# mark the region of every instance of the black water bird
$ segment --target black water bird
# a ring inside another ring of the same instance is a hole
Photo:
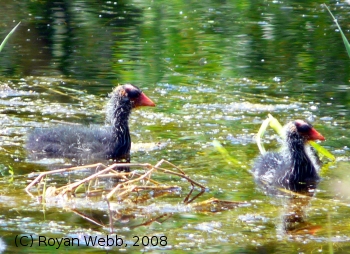
[[[320,140],[326,140],[323,136],[312,127],[312,125],[302,120],[296,120],[285,125],[283,129],[284,129],[285,136],[282,150],[279,152],[269,152],[257,158],[254,164],[252,171],[256,179],[260,182],[270,187],[273,186],[282,187],[289,190],[302,192],[310,189],[314,189],[319,179],[318,173],[320,166],[320,161],[315,151],[308,143],[309,141]]]
[[[132,109],[141,106],[155,106],[154,102],[150,99],[136,86],[130,84],[126,84],[116,87],[113,91],[107,107],[106,117],[110,125],[109,127],[69,126],[60,126],[46,129],[42,128],[35,129],[32,133],[29,134],[26,146],[27,150],[33,155],[38,157],[67,158],[78,160],[78,161],[87,159],[90,160],[103,159],[130,162],[130,156],[131,140],[129,131],[128,120]]]

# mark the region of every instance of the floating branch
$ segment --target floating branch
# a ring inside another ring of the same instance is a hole
[[[78,188],[88,183],[90,187],[92,182],[102,177],[107,178],[107,177],[116,179],[116,186],[111,190],[102,189],[96,190],[89,190],[90,188],[85,192],[86,195],[100,193],[108,200],[115,198],[119,200],[124,200],[129,197],[132,193],[143,191],[174,192],[182,189],[177,186],[170,186],[151,179],[153,174],[159,174],[174,175],[188,181],[191,186],[191,191],[185,198],[184,203],[189,203],[199,196],[199,194],[190,200],[190,196],[196,186],[201,190],[200,194],[204,193],[206,187],[200,184],[185,174],[183,170],[171,163],[165,160],[161,160],[154,166],[147,163],[142,164],[138,163],[123,163],[107,166],[101,163],[84,166],[75,167],[42,172],[24,189],[30,196],[34,197],[30,190],[36,185],[40,184],[46,176],[61,173],[65,173],[74,171],[78,171],[83,169],[94,168],[99,171],[83,179],[73,183],[67,184],[58,188],[52,186],[43,189],[41,196],[44,200],[51,197],[69,197],[78,190]],[[141,174],[135,171],[129,172],[121,172],[116,170],[124,167],[140,167],[146,170]],[[163,164],[165,164],[177,170],[176,171],[159,167]]]
[[[236,208],[240,206],[248,206],[251,204],[247,202],[234,201],[230,201],[220,200],[216,198],[211,198],[209,199],[198,203],[194,203],[190,205],[195,211],[202,212],[219,212],[225,210],[230,210]]]

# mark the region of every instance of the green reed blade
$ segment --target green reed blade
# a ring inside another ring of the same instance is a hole
[[[219,151],[222,156],[226,161],[227,163],[236,165],[241,163],[237,160],[231,156],[230,155],[228,151],[221,145],[219,141],[215,140],[212,143],[214,147],[215,147],[217,151]]]
[[[2,42],[0,46],[0,52],[1,52],[7,41],[14,32],[18,26],[19,26],[21,22],[20,22],[10,31]]]
[[[270,122],[270,127],[274,129],[277,133],[279,136],[283,137],[283,127],[276,118],[275,118],[270,114],[268,114],[269,124]]]
[[[335,159],[335,156],[328,151],[328,150],[317,143],[313,141],[309,141],[310,145],[312,145],[318,153],[319,153],[330,159],[332,161],[336,160]]]
[[[348,41],[340,27],[337,21],[326,4],[324,4],[324,5],[332,17],[340,32],[346,49],[349,57],[350,57],[350,45]]]
[[[268,126],[270,122],[270,119],[268,118],[264,120],[257,134],[256,139],[257,145],[261,154],[265,154],[266,153],[266,149],[264,147],[263,143],[261,142],[261,138],[263,137]]]

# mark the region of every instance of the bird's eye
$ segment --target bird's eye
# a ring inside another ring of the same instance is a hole
[[[127,92],[129,98],[131,99],[136,98],[140,96],[141,92],[137,90],[132,90]]]
[[[304,122],[299,121],[295,121],[295,124],[298,132],[301,133],[307,133],[311,131],[312,127],[311,125],[306,122],[302,121]]]
[[[130,85],[126,85],[125,84],[124,89],[126,93],[128,98],[133,99],[134,99],[140,96],[141,92],[142,93],[140,89],[139,90],[136,86]]]

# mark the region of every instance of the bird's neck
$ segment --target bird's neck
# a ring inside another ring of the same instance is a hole
[[[127,161],[131,159],[126,157],[130,156],[129,155],[131,146],[131,140],[129,130],[128,121],[131,111],[132,107],[130,103],[125,103],[123,104],[115,104],[112,112],[112,116],[110,120],[112,127],[112,139],[110,143],[110,149],[111,153],[110,157],[113,159],[120,159],[121,157],[125,157]]]
[[[114,110],[113,108],[111,123],[112,127],[114,128],[116,132],[120,133],[129,132],[128,122],[131,111],[131,105],[125,104],[117,104],[119,105],[115,105]]]
[[[309,180],[314,180],[318,178],[318,175],[314,164],[306,150],[309,147],[303,139],[295,139],[291,138],[293,139],[288,140],[288,149],[290,152],[289,157],[290,155],[291,167],[292,167],[290,175],[290,180],[297,182],[305,182]]]

